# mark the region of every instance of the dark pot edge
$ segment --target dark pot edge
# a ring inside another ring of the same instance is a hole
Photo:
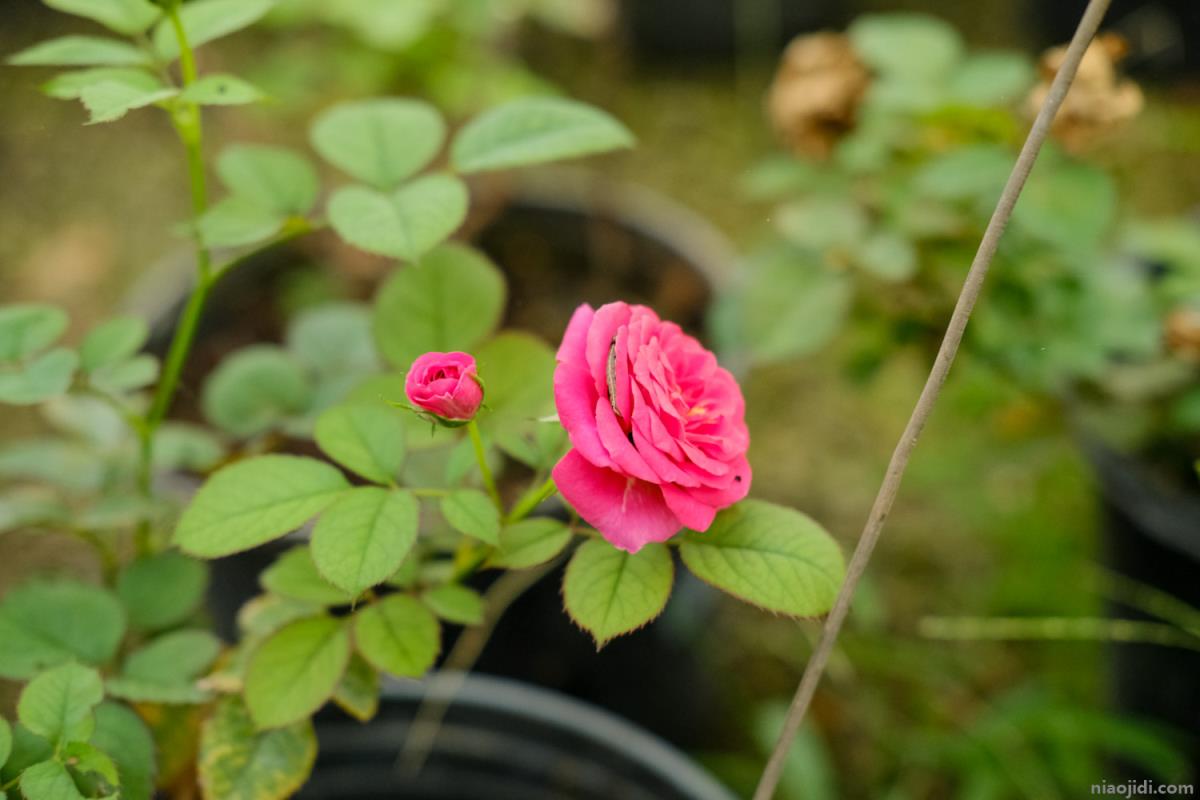
[[[1080,439],[1080,446],[1096,474],[1104,501],[1111,504],[1139,526],[1148,536],[1178,552],[1200,562],[1200,490],[1189,492],[1182,488],[1170,485],[1158,478],[1137,456],[1121,452],[1094,436],[1085,436]]]
[[[691,759],[661,738],[603,708],[542,687],[496,676],[451,671],[433,673],[421,681],[384,680],[382,697],[417,702],[428,698],[530,718],[539,723],[584,738],[596,740],[640,767],[664,778],[664,782],[674,785],[683,795],[699,800],[734,800],[734,796]]]

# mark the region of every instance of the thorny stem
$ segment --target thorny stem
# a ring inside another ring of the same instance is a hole
[[[1111,0],[1090,0],[1071,41],[1062,65],[1031,128],[986,229],[960,294],[932,368],[913,411],[893,454],[862,533],[847,569],[847,574],[823,629],[822,635],[807,665],[790,706],[777,742],[760,778],[753,800],[769,800],[774,796],[790,746],[804,718],[849,610],[854,592],[866,568],[897,495],[906,468],[919,436],[930,416],[955,357],[1002,235],[1055,116],[1065,97],[1088,45],[1095,34]]]
[[[144,496],[150,496],[154,435],[165,417],[178,386],[181,374],[192,345],[202,312],[214,279],[213,275],[211,253],[198,234],[194,232],[196,260],[196,285],[188,300],[171,342],[156,391],[140,431],[139,489]],[[195,103],[181,102],[172,111],[174,126],[185,150],[194,222],[207,211],[207,191],[203,147],[203,134],[200,110]],[[181,77],[184,89],[194,83],[197,77],[195,58],[180,17],[177,4],[169,4],[165,11],[178,40]],[[140,524],[137,531],[137,550],[143,555],[153,550],[149,524]]]

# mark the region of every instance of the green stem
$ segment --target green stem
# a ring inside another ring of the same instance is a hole
[[[486,490],[503,517],[504,511],[503,504],[494,478],[486,459],[486,454],[481,436],[476,422],[472,419],[467,426],[481,474]]]
[[[557,488],[552,478],[548,478],[543,484],[529,491],[520,499],[506,518],[506,524],[512,524],[525,518],[543,502],[556,492]]]
[[[143,497],[151,494],[151,469],[153,454],[153,437],[168,411],[178,386],[181,374],[191,348],[203,309],[213,282],[211,253],[196,232],[194,236],[196,260],[196,283],[172,339],[157,388],[141,430],[138,484]],[[185,149],[194,222],[207,211],[207,189],[203,147],[203,131],[199,107],[194,103],[179,103],[172,112],[174,126]],[[165,11],[178,40],[181,77],[184,89],[196,81],[197,75],[195,59],[179,14],[177,4],[170,4]],[[136,541],[139,553],[145,554],[153,550],[149,525],[143,524],[138,527]]]

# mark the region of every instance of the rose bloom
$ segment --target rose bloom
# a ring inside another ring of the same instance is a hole
[[[410,402],[417,408],[428,412],[443,420],[455,422],[465,422],[473,418],[483,400],[483,389],[478,379],[475,359],[471,355],[461,352],[429,352],[419,356],[413,363],[405,379],[405,392]]]
[[[553,469],[553,479],[565,499],[614,546],[635,553],[646,543],[666,541],[684,527],[704,532],[710,525],[717,511],[746,497],[752,472],[745,456],[749,441],[741,389],[730,373],[719,366],[714,355],[675,324],[662,321],[651,309],[618,301],[594,310],[586,304],[575,311],[558,351],[554,385],[558,415],[574,446]]]

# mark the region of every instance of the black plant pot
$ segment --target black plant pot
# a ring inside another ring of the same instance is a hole
[[[1106,555],[1111,569],[1135,581],[1168,594],[1196,608],[1200,608],[1200,491],[1162,476],[1146,464],[1102,446],[1090,445],[1087,451],[1098,473],[1102,494]],[[1200,652],[1143,644],[1115,644],[1112,648],[1112,687],[1114,704],[1119,712],[1168,724],[1188,737],[1181,743],[1187,751],[1195,774],[1200,774]],[[1124,604],[1113,604],[1111,612],[1119,618],[1160,621]]]
[[[462,684],[437,680],[386,684],[378,717],[365,725],[332,711],[318,717],[319,756],[311,779],[297,796],[302,800],[559,800],[734,800],[730,793],[666,742],[609,713],[553,692],[507,680],[473,675]],[[423,767],[415,773],[398,767],[398,757],[425,693],[437,700],[452,699]]]

